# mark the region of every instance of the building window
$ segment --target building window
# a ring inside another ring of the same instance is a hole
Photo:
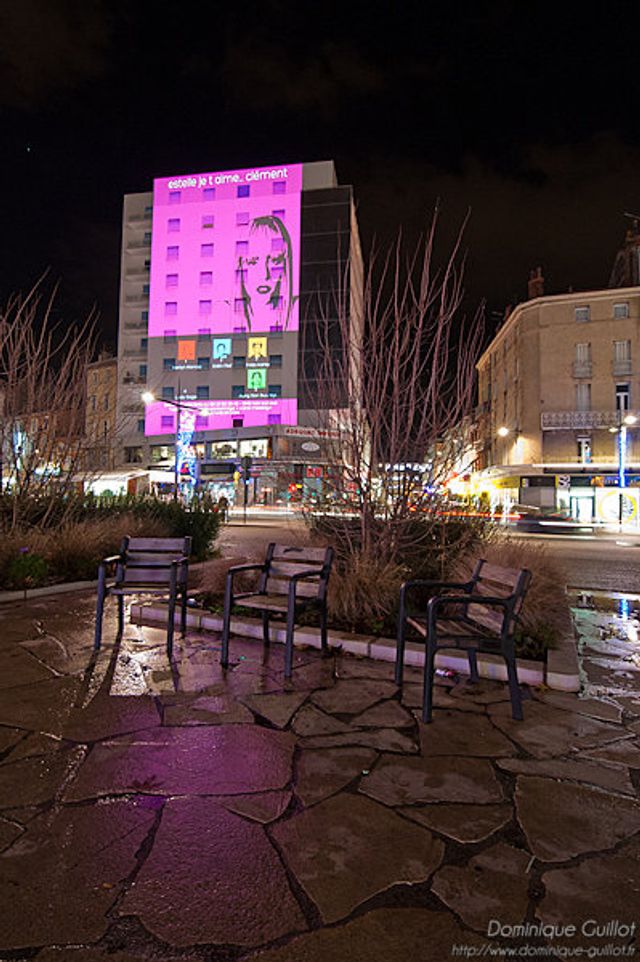
[[[613,315],[614,319],[625,319],[629,317],[629,306],[627,302],[614,304],[613,311]]]
[[[614,341],[614,361],[618,363],[630,361],[631,357],[631,340],[621,340],[619,341]]]
[[[237,187],[237,198],[246,198],[250,196],[250,187],[247,185],[241,185]]]
[[[205,341],[209,339],[211,335],[211,328],[202,328],[198,330],[197,335],[199,341]]]
[[[575,308],[575,321],[581,323],[590,321],[590,308],[587,304],[587,306],[579,306]]]
[[[143,336],[140,340],[140,346],[142,350],[146,350],[148,346],[148,338]]]
[[[153,210],[153,205],[148,205],[150,206],[145,206],[144,211],[144,216],[149,218],[152,214]]]
[[[268,425],[277,425],[281,423],[281,414],[268,414],[267,421]]]
[[[175,204],[180,203],[181,199],[181,191],[177,190],[169,191],[168,200],[169,198],[169,204]]]
[[[575,345],[576,349],[576,355],[575,359],[578,364],[588,364],[591,360],[591,344],[586,342],[584,343],[578,343]]]
[[[202,244],[200,249],[201,257],[213,257],[214,249],[214,245],[210,243],[206,244]]]
[[[202,370],[210,370],[210,359],[208,356],[198,357],[198,367]]]
[[[576,411],[589,411],[591,408],[591,383],[581,383],[575,385]]]
[[[214,225],[214,214],[207,214],[202,216],[201,225],[202,229],[213,229]]]
[[[174,330],[164,330],[163,343],[167,344],[176,342],[177,332]]]
[[[209,399],[209,385],[200,385],[196,387],[196,396],[198,400],[205,400]]]
[[[147,282],[145,285],[144,283],[142,290],[144,295],[148,295],[150,292],[150,286]]]
[[[245,389],[244,385],[232,385],[232,398],[242,398],[245,393]]]
[[[163,359],[163,370],[168,371],[173,371],[175,368],[175,357],[168,357]]]
[[[162,388],[162,398],[166,400],[173,400],[174,398],[175,391],[173,386],[166,386]]]
[[[285,241],[281,238],[275,238],[271,240],[271,253],[282,253],[285,249]]]
[[[236,215],[236,226],[248,226],[249,224],[250,216],[248,212],[238,212]]]
[[[207,315],[211,314],[212,310],[212,300],[199,300],[199,315]]]
[[[282,368],[282,359],[283,361],[282,355],[278,354],[269,356],[269,363],[271,367],[278,368]]]
[[[196,415],[195,422],[195,430],[206,430],[208,427],[208,420],[209,422],[208,416]]]
[[[274,195],[280,195],[286,193],[286,181],[273,181],[272,184],[272,191]]]
[[[578,459],[580,463],[585,464],[591,463],[591,441],[590,437],[577,437],[578,455]]]
[[[244,309],[244,298],[240,297],[234,299],[234,313],[242,313]]]
[[[166,250],[166,254],[167,260],[177,260],[179,257],[179,245],[169,245]]]
[[[280,220],[284,221],[285,219],[285,210],[283,209],[277,209],[272,211],[272,215],[279,218]]]
[[[630,383],[618,383],[615,388],[616,394],[616,411],[623,414],[629,411],[630,407]]]
[[[138,419],[137,424],[137,429],[138,433],[144,433],[145,427],[145,420],[143,419]]]
[[[280,324],[276,324],[274,325],[270,325],[269,331],[275,334],[282,333],[283,329],[282,325]]]
[[[208,286],[212,285],[213,275],[211,271],[201,271],[200,274],[200,286]]]
[[[166,316],[173,316],[177,315],[177,306],[178,308],[177,302],[173,301],[165,302],[165,310],[164,312]]]
[[[235,277],[237,284],[247,280],[248,273],[246,269],[237,269],[235,272]],[[275,276],[272,267],[271,269],[272,276]]]
[[[244,369],[246,361],[245,356],[233,356],[233,368],[240,368]]]
[[[147,375],[147,366],[146,364],[143,364],[139,365],[139,377],[143,379],[146,379]]]
[[[246,241],[237,241],[235,245],[235,249],[236,255],[240,256],[244,256],[248,255],[249,247],[249,243]]]
[[[178,274],[176,273],[166,274],[166,287],[178,287]]]
[[[148,231],[144,233],[143,242],[144,245],[150,245],[151,241],[152,235],[150,231]]]
[[[137,464],[142,462],[143,451],[142,447],[136,446],[131,447],[125,447],[124,454],[125,463],[131,464],[133,463]]]
[[[149,310],[145,310],[141,312],[141,320],[147,322],[148,322],[149,316]]]
[[[269,385],[268,392],[271,397],[282,397],[282,385]]]
[[[173,430],[174,428],[174,415],[161,415],[161,427]]]
[[[167,228],[168,232],[179,232],[181,223],[180,218],[169,218],[168,221]]]
[[[211,201],[215,200],[216,193],[215,188],[208,187],[210,188],[204,188],[202,193],[202,197],[204,201]]]
[[[240,417],[241,418],[233,418],[232,421],[232,427],[235,428],[242,428],[244,423],[244,419]]]

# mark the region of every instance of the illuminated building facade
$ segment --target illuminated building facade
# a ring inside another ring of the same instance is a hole
[[[477,472],[475,489],[489,493],[497,500],[565,510],[578,520],[612,522],[619,521],[620,491],[624,488],[624,520],[640,523],[640,287],[630,287],[548,296],[530,287],[530,300],[517,306],[507,318],[478,362],[478,403],[476,425]]]
[[[322,442],[328,428],[308,386],[313,376],[317,326],[331,322],[337,287],[347,281],[348,297],[342,301],[359,330],[362,274],[360,248],[351,187],[338,185],[332,161],[167,177],[155,180],[153,193],[126,195],[124,204],[118,369],[118,420],[126,426],[119,459],[124,463],[171,469],[178,437],[180,478],[185,482],[234,498],[242,457],[252,457],[250,500],[270,504],[299,493],[303,485],[317,485],[326,467]],[[153,394],[154,400],[144,405],[142,392]]]

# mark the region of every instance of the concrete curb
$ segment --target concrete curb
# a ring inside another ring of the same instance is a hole
[[[32,600],[41,597],[45,597],[51,595],[83,591],[97,588],[97,580],[93,581],[89,581],[62,583],[37,588],[27,589],[26,594],[24,590],[6,591],[0,593],[0,604],[8,603],[16,601]]]
[[[573,636],[566,636],[557,650],[549,652],[546,670],[542,663],[526,659],[517,660],[519,677],[522,682],[532,686],[546,685],[555,690],[577,692],[580,687],[576,647]],[[328,631],[329,646],[362,657],[391,662],[395,660],[395,640],[389,639]],[[488,654],[478,654],[478,666],[480,677],[503,681],[507,680],[506,668],[500,656]],[[222,628],[222,616],[189,609],[187,616],[188,627],[202,632],[220,632]],[[166,625],[167,611],[166,605],[131,605],[131,622],[142,623],[147,621]],[[231,623],[232,632],[252,638],[262,639],[262,621],[257,619],[234,617]],[[436,666],[467,674],[469,662],[463,653],[438,653],[436,660]],[[321,648],[319,628],[301,627],[295,631],[295,646]],[[406,648],[405,664],[417,667],[424,666],[424,648],[420,645],[409,642]],[[285,643],[285,628],[274,622],[271,627],[271,640],[277,643]],[[179,625],[179,612],[175,612],[175,623]]]

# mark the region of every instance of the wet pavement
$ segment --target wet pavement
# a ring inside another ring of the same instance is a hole
[[[438,678],[433,725],[419,723],[420,674],[409,668],[403,693],[393,685],[391,665],[335,653],[323,660],[316,650],[296,651],[293,681],[284,680],[282,647],[232,639],[232,667],[221,671],[217,636],[192,634],[177,644],[175,664],[168,665],[162,631],[128,624],[123,635],[92,658],[93,595],[48,597],[0,609],[0,959],[36,959],[40,962],[141,962],[147,960],[293,962],[437,962],[510,948],[626,948],[637,943],[629,926],[640,920],[640,629],[632,599],[606,613],[584,607],[576,610],[584,678],[582,697],[545,690],[528,691],[524,723],[512,722],[506,685],[487,681],[474,685],[453,676]],[[576,925],[578,934],[559,936],[541,925]],[[529,933],[512,939],[506,926],[526,925]],[[110,610],[103,638],[114,639],[115,624]],[[602,923],[603,929],[579,931],[591,919]]]

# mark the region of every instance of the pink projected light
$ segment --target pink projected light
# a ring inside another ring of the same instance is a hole
[[[197,334],[205,314],[212,334],[263,333],[298,330],[299,267],[302,164],[268,168],[260,168],[155,179],[154,193],[148,337],[162,337],[168,331],[177,336]]]
[[[297,421],[297,399],[284,399],[256,398],[250,399],[212,400],[204,401],[188,400],[189,408],[196,411],[195,422],[195,430],[222,429],[234,427],[234,420],[242,419],[244,427],[261,426],[272,424],[282,424],[295,425]],[[150,435],[174,435],[176,431],[177,410],[175,406],[158,401],[147,404],[145,434]]]

